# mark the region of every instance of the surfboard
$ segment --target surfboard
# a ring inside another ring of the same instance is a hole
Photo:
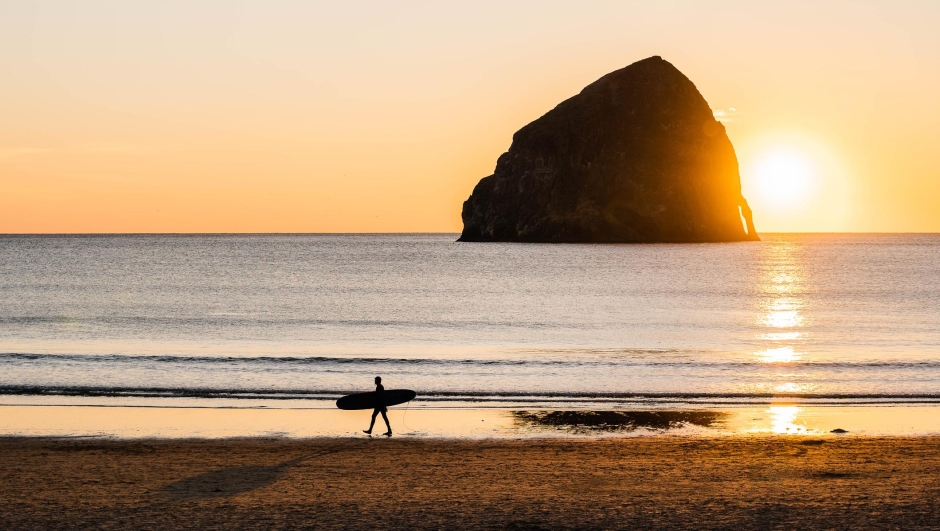
[[[367,392],[347,395],[337,400],[336,405],[339,409],[350,410],[374,409],[376,406],[376,392]],[[402,389],[385,390],[385,403],[386,407],[397,405],[410,401],[416,397],[416,392],[412,390]]]

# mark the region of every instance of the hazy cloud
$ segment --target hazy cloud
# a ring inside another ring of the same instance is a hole
[[[723,123],[727,123],[735,121],[737,116],[741,113],[734,107],[730,107],[726,109],[717,109],[712,112],[716,120]]]

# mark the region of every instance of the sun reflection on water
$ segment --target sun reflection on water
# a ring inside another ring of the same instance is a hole
[[[760,336],[760,338],[769,341],[791,341],[800,339],[803,335],[799,332],[783,332],[781,333],[767,333]]]
[[[764,309],[765,313],[761,320],[762,324],[776,328],[787,328],[798,327],[802,325],[803,319],[800,313],[803,305],[802,299],[789,292],[786,297],[774,297],[769,304],[764,305]],[[788,285],[783,287],[788,290],[796,291],[802,286],[796,285]],[[781,289],[781,286],[772,286],[772,289]],[[792,281],[793,277],[786,277]]]
[[[802,322],[802,317],[800,316],[798,311],[792,310],[794,311],[773,311],[764,317],[763,322],[765,325],[777,328],[788,328],[800,326]]]
[[[769,363],[787,363],[797,361],[801,359],[800,354],[794,351],[793,347],[788,346],[786,347],[772,348],[757,353],[757,355],[762,362]]]
[[[801,330],[805,325],[805,320],[802,312],[804,308],[804,272],[798,245],[793,242],[776,242],[765,250],[768,254],[767,266],[760,278],[757,288],[761,298],[760,311],[757,320],[760,330],[756,337],[764,343],[764,348],[755,352],[755,357],[760,361],[766,363],[787,363],[799,361],[802,357],[793,343],[803,340],[804,335]],[[782,384],[785,389],[796,384]]]
[[[807,386],[800,384],[792,382],[787,382],[776,385],[774,388],[775,392],[779,393],[794,394],[805,392],[808,390]]]
[[[780,292],[790,292],[789,288],[792,284],[797,283],[801,280],[800,277],[792,272],[788,271],[789,272],[775,272],[772,276],[771,280],[772,284],[771,289]]]

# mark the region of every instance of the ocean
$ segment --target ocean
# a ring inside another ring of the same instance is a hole
[[[0,236],[0,393],[7,399],[90,401],[158,405],[181,400],[232,406],[274,401],[286,407],[371,389],[373,376],[381,375],[387,388],[412,388],[420,395],[414,407],[552,406],[573,408],[641,404],[757,404],[780,398],[823,404],[940,403],[940,234],[764,234],[761,242],[717,244],[593,245],[494,244],[458,243],[454,234],[315,235],[130,235]]]

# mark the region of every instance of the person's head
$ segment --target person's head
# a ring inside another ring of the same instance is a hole
[[[380,384],[382,379],[378,376],[376,376],[375,379],[375,383],[376,385]]]

